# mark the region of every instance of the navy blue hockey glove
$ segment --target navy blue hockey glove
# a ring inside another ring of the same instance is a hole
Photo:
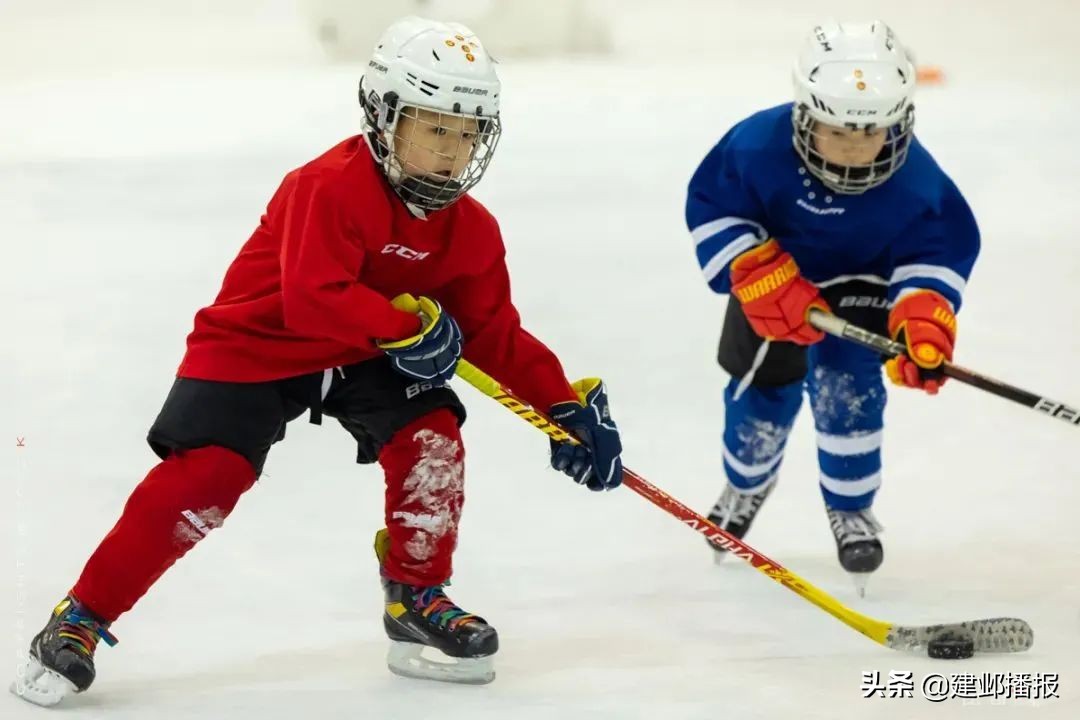
[[[422,296],[417,299],[406,294],[393,299],[392,303],[397,309],[418,314],[422,322],[422,329],[418,334],[401,340],[379,342],[378,345],[390,359],[395,370],[409,378],[431,382],[435,385],[443,385],[452,378],[461,355],[463,342],[460,329],[452,317],[442,311],[440,304],[435,300]]]
[[[580,402],[570,401],[554,404],[549,413],[552,420],[581,440],[579,446],[568,442],[551,442],[551,462],[553,468],[562,472],[594,491],[609,490],[618,487],[622,482],[623,469],[621,459],[622,446],[617,426],[611,418],[606,390],[601,380],[597,378],[587,378],[573,383],[571,387],[579,394]]]

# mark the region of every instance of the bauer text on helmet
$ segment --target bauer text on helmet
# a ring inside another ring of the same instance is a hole
[[[473,32],[461,25],[407,16],[391,25],[377,43],[360,85],[360,101],[365,113],[365,135],[369,148],[396,193],[411,209],[421,214],[445,208],[467,193],[480,180],[490,162],[500,136],[499,105],[501,86],[491,58]]]
[[[907,53],[891,29],[881,22],[839,24],[831,21],[816,26],[806,40],[795,64],[793,75],[796,99],[793,112],[794,146],[808,169],[828,187],[837,193],[858,194],[881,185],[898,170],[906,160],[914,125],[913,95],[916,83],[916,75]]]

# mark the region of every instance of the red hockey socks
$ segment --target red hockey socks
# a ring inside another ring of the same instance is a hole
[[[227,449],[213,446],[175,453],[153,468],[130,496],[119,520],[91,556],[72,592],[82,603],[107,622],[111,622],[134,605],[165,571],[214,528],[219,527],[235,506],[241,494],[252,486],[256,476],[253,468],[244,457]]]
[[[385,520],[390,536],[390,548],[383,565],[383,572],[392,580],[410,585],[429,586],[442,584],[448,580],[452,571],[452,554],[456,546],[457,528],[463,502],[464,452],[457,417],[448,409],[440,409],[414,421],[396,433],[381,451],[379,461],[384,470],[386,483]]]
[[[118,522],[92,554],[71,593],[107,623],[131,609],[163,573],[213,529],[222,525],[244,492],[254,484],[256,474],[248,461],[238,454],[217,446],[178,452],[152,469],[131,495]],[[383,570],[388,577],[404,584],[426,586],[443,584],[450,577],[463,496],[464,453],[456,415],[443,408],[418,419],[398,432],[381,451],[379,460],[386,477],[385,519],[391,540]]]

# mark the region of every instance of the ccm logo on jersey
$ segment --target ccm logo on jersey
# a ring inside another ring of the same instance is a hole
[[[398,244],[390,243],[385,246],[382,250],[382,254],[393,254],[409,260],[421,260],[429,256],[430,252],[419,252]]]

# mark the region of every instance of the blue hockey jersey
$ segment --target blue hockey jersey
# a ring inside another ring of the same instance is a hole
[[[913,138],[906,162],[885,184],[859,195],[834,194],[805,168],[792,143],[791,103],[757,113],[733,127],[707,155],[690,180],[685,216],[696,247],[697,258],[710,288],[719,293],[730,292],[729,264],[735,257],[773,236],[793,257],[805,277],[823,287],[853,275],[888,286],[890,301],[907,288],[931,289],[942,294],[958,309],[980,245],[978,226],[962,194],[918,141]]]

